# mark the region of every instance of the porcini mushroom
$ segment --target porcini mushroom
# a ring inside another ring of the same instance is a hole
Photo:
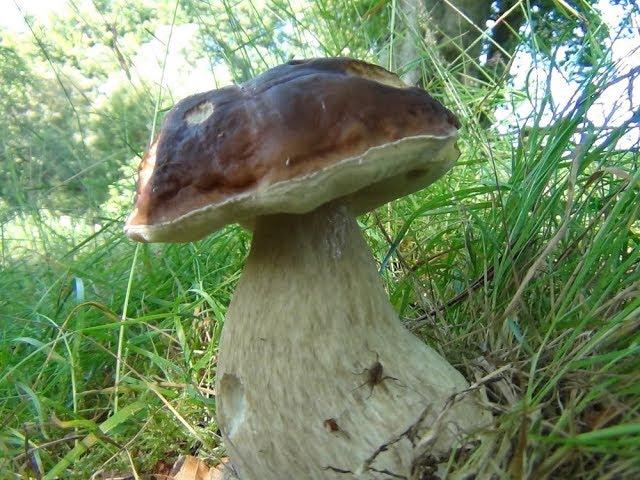
[[[253,230],[252,249],[227,314],[219,348],[216,391],[218,421],[231,459],[242,479],[386,478],[387,472],[410,479],[417,437],[429,429],[429,451],[435,456],[446,453],[456,439],[486,423],[487,413],[474,402],[473,394],[451,403],[452,395],[469,388],[463,376],[443,358],[402,326],[384,291],[374,261],[355,219],[360,214],[431,184],[453,165],[459,154],[455,144],[459,125],[454,115],[423,90],[405,86],[397,76],[380,67],[347,58],[294,61],[272,69],[245,84],[194,95],[179,102],[166,117],[162,130],[140,166],[136,205],[124,229],[135,240],[151,242],[184,242],[198,239],[229,223],[240,222]]]

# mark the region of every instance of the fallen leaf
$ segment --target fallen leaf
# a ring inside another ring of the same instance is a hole
[[[172,478],[175,480],[211,480],[212,478],[211,469],[201,460],[192,456],[187,456],[179,459],[174,466],[172,473]]]

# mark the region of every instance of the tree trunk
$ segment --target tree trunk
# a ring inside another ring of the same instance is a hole
[[[518,44],[517,32],[525,20],[521,7],[511,8],[516,4],[516,0],[505,0],[494,2],[483,0],[398,0],[394,18],[393,42],[387,63],[393,70],[401,74],[404,81],[411,85],[428,82],[430,73],[434,70],[433,61],[453,72],[466,83],[480,75],[480,58],[483,52],[488,56],[482,70],[497,79],[501,77],[508,62],[507,56],[513,53]],[[490,30],[487,26],[487,20],[498,18],[505,17]],[[430,46],[437,58],[424,56],[421,52],[426,51]]]

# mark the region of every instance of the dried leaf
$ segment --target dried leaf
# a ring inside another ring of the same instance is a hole
[[[174,466],[172,477],[175,480],[212,480],[211,468],[198,458],[191,456],[186,456],[186,457],[179,459]]]

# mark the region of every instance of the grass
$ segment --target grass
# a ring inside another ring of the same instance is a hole
[[[460,161],[451,173],[432,187],[360,218],[393,304],[410,328],[449,359],[472,382],[499,371],[483,388],[495,421],[476,450],[452,452],[448,472],[461,476],[472,471],[480,478],[633,478],[640,475],[640,201],[640,173],[637,150],[616,151],[616,140],[633,127],[630,123],[611,130],[585,129],[585,113],[616,75],[603,51],[600,68],[585,72],[575,101],[562,111],[553,104],[549,84],[535,97],[532,115],[505,135],[487,127],[479,114],[484,105],[499,105],[522,94],[497,86],[464,84],[448,72],[439,70],[431,88],[463,118]],[[214,384],[216,352],[225,312],[249,247],[250,235],[233,225],[199,242],[183,245],[132,245],[121,232],[127,202],[112,205],[98,226],[64,227],[41,211],[42,203],[23,204],[3,225],[0,312],[0,478],[87,478],[98,471],[147,475],[161,459],[171,463],[178,454],[193,453],[213,464],[225,454],[216,432]],[[330,13],[321,7],[318,29],[330,28]],[[249,38],[239,38],[245,58],[251,58]],[[540,42],[532,32],[522,43],[533,49]],[[281,6],[281,16],[296,19],[297,12]],[[363,43],[373,40],[366,28]],[[256,33],[238,29],[239,37]]]

